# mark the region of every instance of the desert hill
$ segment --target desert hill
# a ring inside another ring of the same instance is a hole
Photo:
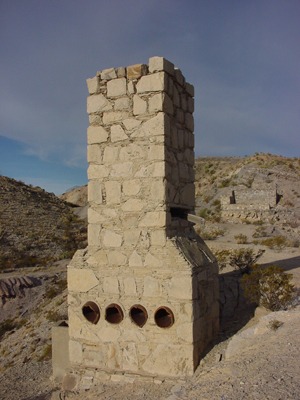
[[[217,344],[206,356],[193,377],[184,382],[164,382],[160,385],[132,384],[123,385],[112,382],[91,390],[77,393],[60,392],[58,387],[51,380],[51,327],[64,322],[67,318],[66,266],[75,249],[86,245],[86,223],[76,216],[85,216],[87,205],[87,186],[76,188],[64,194],[60,199],[38,188],[34,188],[8,178],[0,177],[0,248],[1,252],[0,287],[0,397],[4,400],[43,400],[58,399],[85,399],[107,398],[119,400],[127,399],[167,399],[171,400],[188,399],[230,400],[270,398],[275,399],[295,399],[300,397],[299,374],[300,322],[299,295],[295,297],[294,308],[273,313],[258,308],[254,314],[254,307],[244,302],[236,273],[229,267],[224,268],[220,274],[222,321],[220,336]],[[300,287],[299,211],[300,188],[299,184],[300,160],[265,154],[258,154],[250,157],[204,158],[196,159],[196,190],[197,214],[203,216],[205,223],[200,228],[196,227],[215,253],[220,249],[237,249],[246,247],[266,250],[259,263],[279,265],[292,274],[295,286]],[[247,217],[232,221],[222,213],[222,200],[228,193],[242,189],[254,191],[261,187],[273,190],[275,186],[279,196],[275,205],[257,218]],[[267,244],[266,239],[273,239],[285,237],[273,246]],[[277,322],[276,329],[272,329],[272,321]]]
[[[0,268],[4,269],[20,267],[46,265],[57,260],[71,257],[75,250],[79,247],[85,247],[86,231],[85,223],[75,216],[68,204],[54,195],[43,190],[41,188],[29,186],[23,183],[0,175]]]

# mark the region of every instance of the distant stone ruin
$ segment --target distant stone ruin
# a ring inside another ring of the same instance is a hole
[[[278,203],[280,196],[277,192],[276,184],[271,187],[267,185],[263,188],[259,187],[247,188],[238,186],[233,190],[226,190],[220,198],[221,204],[221,211],[223,219],[234,221],[241,221],[241,219],[256,220],[267,219],[271,211]]]
[[[97,381],[107,380],[132,382],[138,378],[154,382],[167,378],[182,378],[193,374],[201,358],[218,333],[219,325],[219,305],[218,268],[215,258],[199,236],[195,232],[187,216],[194,213],[195,202],[194,185],[194,136],[193,131],[194,89],[172,63],[161,57],[151,57],[148,65],[141,64],[101,71],[93,78],[87,80],[89,94],[87,105],[90,125],[88,129],[88,201],[88,248],[76,253],[68,268],[68,296],[69,326],[68,330],[70,367],[67,376],[71,384],[87,388]]]

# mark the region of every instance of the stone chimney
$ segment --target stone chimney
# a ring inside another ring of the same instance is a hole
[[[141,64],[99,71],[95,77],[87,80],[89,95],[87,103],[90,124],[87,133],[89,166],[88,171],[88,248],[77,252],[68,268],[69,351],[71,367],[79,382],[109,379],[131,381],[142,377],[151,380],[192,375],[205,351],[218,332],[219,311],[218,269],[214,256],[194,230],[187,214],[194,212],[194,135],[193,131],[194,89],[172,63],[161,57],[151,57],[148,65]]]

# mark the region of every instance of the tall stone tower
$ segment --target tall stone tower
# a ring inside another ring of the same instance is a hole
[[[94,78],[87,80],[89,95],[87,103],[90,124],[87,131],[89,165],[88,172],[88,248],[77,252],[68,268],[69,350],[71,367],[82,380],[87,375],[95,380],[101,379],[129,380],[147,377],[151,380],[161,377],[184,377],[193,374],[203,353],[218,331],[218,268],[214,257],[201,239],[194,233],[193,224],[187,218],[194,210],[194,138],[193,129],[194,87],[186,82],[180,70],[164,58],[151,57],[148,65],[141,64],[99,71]]]

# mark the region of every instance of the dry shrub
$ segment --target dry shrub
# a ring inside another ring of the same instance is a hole
[[[243,234],[237,234],[239,235],[235,235],[234,237],[238,245],[239,244],[247,244],[248,240],[247,236]]]
[[[294,287],[291,283],[292,275],[285,273],[282,269],[274,265],[266,268],[263,268],[259,266],[254,266],[249,274],[242,277],[241,282],[245,297],[251,302],[255,303],[273,311],[284,309],[292,299],[294,291]]]

